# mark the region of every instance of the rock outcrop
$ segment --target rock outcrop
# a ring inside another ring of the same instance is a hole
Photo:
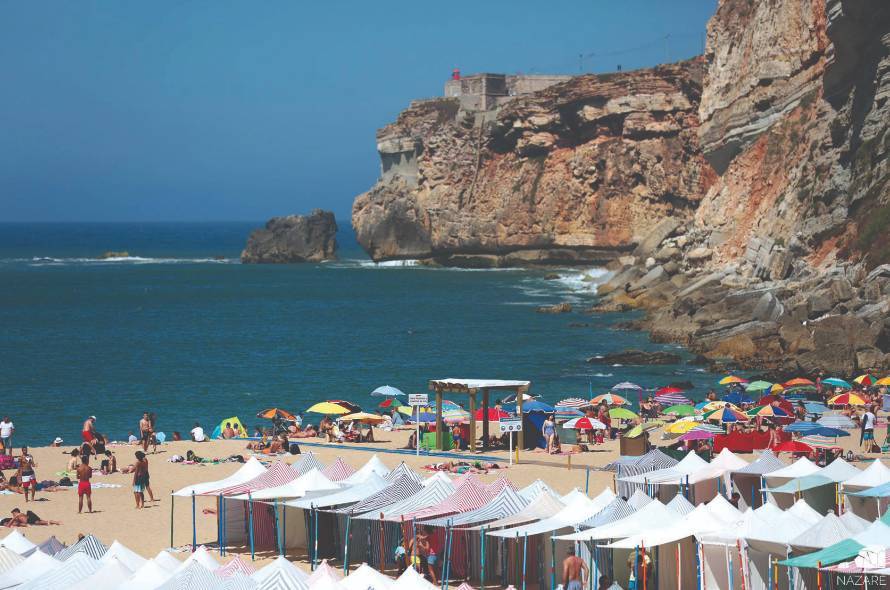
[[[293,215],[273,218],[267,222],[264,228],[255,230],[250,235],[246,246],[241,255],[241,263],[290,263],[313,262],[336,259],[337,244],[336,239],[337,225],[332,212],[317,209],[307,216]]]
[[[418,257],[452,265],[489,266],[546,263],[604,263],[634,249],[662,219],[688,221],[715,178],[698,145],[697,112],[704,70],[701,59],[651,69],[607,75],[580,76],[529,95],[517,97],[494,111],[463,111],[457,98],[417,101],[377,135],[384,174],[371,190],[355,199],[352,222],[359,242],[375,260]]]

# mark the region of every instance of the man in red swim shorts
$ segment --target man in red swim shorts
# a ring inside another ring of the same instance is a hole
[[[87,499],[88,512],[93,513],[91,497],[91,486],[90,481],[92,474],[92,469],[89,465],[89,456],[85,455],[81,457],[81,465],[78,466],[76,471],[78,482],[78,492],[79,504],[78,513],[82,513],[83,501],[85,495]]]

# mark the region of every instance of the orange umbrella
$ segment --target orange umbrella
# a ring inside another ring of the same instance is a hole
[[[257,415],[257,417],[271,420],[279,419],[292,421],[296,420],[295,414],[279,408],[270,408],[261,411]]]
[[[804,378],[794,378],[784,384],[786,388],[792,387],[809,386],[814,386],[815,384],[814,382],[808,379]]]
[[[843,393],[829,399],[827,403],[830,405],[865,405],[865,400],[853,393]]]

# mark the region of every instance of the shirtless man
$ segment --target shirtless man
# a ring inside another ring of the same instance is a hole
[[[27,447],[22,447],[21,451],[21,455],[19,459],[18,480],[24,491],[25,501],[28,502],[28,494],[30,489],[31,495],[31,501],[35,500],[37,482],[35,470],[36,463],[30,454]]]
[[[91,486],[90,481],[92,474],[92,469],[89,465],[89,456],[81,456],[81,463],[77,468],[76,472],[78,483],[77,494],[78,492],[78,513],[82,513],[84,495],[87,499],[88,512],[91,513],[93,512],[91,497]]]
[[[151,423],[148,412],[145,412],[139,422],[140,439],[144,453],[148,451],[148,447],[151,441],[152,431]]]
[[[60,522],[56,521],[42,519],[32,511],[28,511],[27,513],[22,513],[19,508],[14,508],[11,512],[12,516],[5,526],[11,528],[16,527],[37,526],[60,525]]]
[[[91,448],[94,443],[96,433],[95,426],[96,416],[89,416],[85,421],[82,428],[82,438],[83,442],[89,444]]]
[[[566,590],[580,590],[586,585],[586,581],[589,574],[588,568],[582,559],[575,555],[574,547],[568,549],[568,555],[563,562],[563,585]]]

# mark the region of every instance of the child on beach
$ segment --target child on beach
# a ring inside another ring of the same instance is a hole
[[[90,480],[92,476],[92,469],[89,465],[89,456],[85,455],[81,457],[81,462],[76,471],[78,483],[77,491],[78,497],[78,513],[82,513],[84,495],[87,499],[87,505],[89,514],[93,512],[91,497],[91,485]]]
[[[117,471],[116,458],[111,450],[106,450],[103,458],[100,464],[100,469],[103,475],[107,475],[113,473]]]

